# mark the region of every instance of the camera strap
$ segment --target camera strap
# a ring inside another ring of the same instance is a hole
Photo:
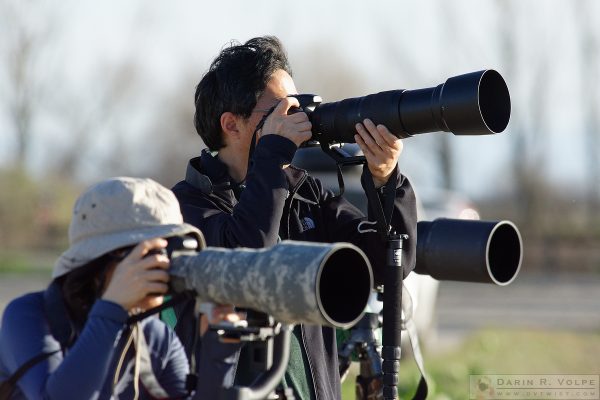
[[[189,299],[193,299],[195,296],[194,292],[190,291],[186,291],[174,294],[171,298],[160,305],[140,313],[132,315],[127,319],[127,324],[130,325],[134,324],[148,317],[161,312],[166,309],[174,306],[184,301]]]
[[[132,329],[133,341],[136,349],[135,358],[134,381],[138,376],[144,387],[154,398],[161,399],[165,399],[169,397],[166,391],[159,382],[153,370],[147,343],[141,327],[139,324],[135,324]]]
[[[191,291],[185,291],[174,294],[162,304],[158,306],[138,314],[130,316],[127,321],[128,326],[135,326],[139,321],[168,309],[172,309],[172,307],[188,300],[195,299],[195,292]],[[186,389],[190,394],[195,390],[197,385],[196,360],[196,352],[198,332],[198,318],[194,323],[195,330],[192,348],[189,358],[190,371],[186,378]],[[145,339],[142,334],[143,341],[140,345],[143,373],[141,377],[145,387],[149,390],[155,390],[157,394],[162,389],[156,380],[152,370],[148,368],[148,363],[144,358],[149,359],[146,348],[144,351]],[[155,396],[155,398],[164,398],[160,396]]]
[[[380,189],[384,197],[384,204],[383,205],[375,187],[372,175],[369,169],[365,166],[364,172],[365,178],[365,191],[372,211],[376,220],[377,231],[385,241],[391,229],[391,221],[394,208],[395,194],[395,182],[391,185],[387,184]],[[392,181],[394,176],[393,174],[391,179]]]
[[[402,282],[403,287],[402,296],[402,330],[407,331],[411,345],[413,357],[416,365],[419,370],[421,375],[417,389],[413,397],[413,400],[423,400],[427,398],[428,390],[428,386],[425,373],[423,357],[420,348],[418,337],[418,333],[413,316],[413,302],[410,292]]]
[[[253,155],[256,145],[257,138],[258,132],[262,129],[267,118],[269,117],[276,107],[277,106],[272,106],[263,116],[257,125],[253,133],[250,145],[248,158],[247,173],[250,169],[252,165],[253,159]]]

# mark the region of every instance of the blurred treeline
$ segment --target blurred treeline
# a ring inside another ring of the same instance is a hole
[[[202,144],[192,125],[194,87],[218,48],[206,50],[208,55],[201,65],[183,64],[177,76],[171,76],[167,85],[154,84],[134,47],[118,58],[98,56],[96,65],[77,72],[69,68],[76,57],[60,44],[64,33],[60,7],[50,2],[0,0],[0,133],[3,145],[11,145],[0,167],[0,253],[33,253],[40,250],[56,255],[66,244],[70,211],[77,194],[89,184],[103,178],[118,175],[150,176],[169,187],[182,178],[188,158],[199,154]],[[597,89],[600,82],[600,19],[593,1],[557,2],[566,18],[574,19],[575,41],[569,42],[570,56],[577,58],[573,84],[581,103],[577,131],[566,131],[561,151],[568,152],[568,138],[577,134],[585,150],[580,150],[585,176],[574,179],[585,183],[576,187],[555,180],[546,172],[554,161],[547,134],[553,128],[553,95],[549,83],[565,72],[557,66],[551,35],[559,35],[552,24],[527,26],[539,3],[498,0],[490,3],[493,26],[485,26],[494,41],[491,57],[478,60],[482,47],[470,46],[470,34],[461,30],[461,19],[470,6],[467,1],[453,7],[442,1],[433,2],[439,34],[454,44],[443,59],[452,64],[452,52],[464,47],[463,59],[472,59],[472,65],[496,65],[510,84],[514,110],[507,133],[510,150],[503,166],[498,191],[472,197],[485,219],[511,219],[519,225],[525,241],[525,269],[600,271],[600,206],[600,93]],[[394,80],[375,85],[371,81],[358,79],[362,72],[326,40],[308,43],[304,48],[288,48],[298,88],[318,89],[323,99],[342,99],[402,85]],[[412,141],[404,170],[415,179],[416,186],[432,184],[449,190],[461,190],[463,176],[456,169],[460,155],[451,135],[440,135],[433,139]],[[408,47],[409,38],[396,35],[383,25],[376,45],[386,49],[384,64],[394,65],[406,87],[407,83],[445,77],[439,65],[426,73],[406,55],[417,50]],[[423,158],[427,158],[429,176],[421,176]],[[81,75],[78,82],[72,75]]]

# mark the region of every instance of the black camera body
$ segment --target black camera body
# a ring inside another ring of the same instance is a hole
[[[165,238],[167,242],[167,247],[160,249],[156,248],[148,251],[145,256],[146,257],[157,254],[165,255],[170,259],[182,254],[189,255],[193,255],[202,249],[204,246],[201,241],[198,240],[195,235],[183,235],[173,236]]]

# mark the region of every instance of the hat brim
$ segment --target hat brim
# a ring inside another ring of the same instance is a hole
[[[109,252],[120,248],[137,244],[143,241],[159,237],[167,238],[167,237],[190,234],[194,234],[200,242],[200,248],[203,248],[205,244],[201,232],[195,227],[187,223],[166,225],[142,227],[135,230],[131,230],[86,238],[74,244],[59,257],[54,266],[52,277],[54,279],[64,275],[76,268],[82,266],[103,255]]]

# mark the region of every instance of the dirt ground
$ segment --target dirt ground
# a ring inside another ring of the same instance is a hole
[[[435,328],[432,333],[432,340],[450,344],[458,341],[466,335],[481,328],[493,327],[504,328],[533,328],[553,330],[589,332],[600,331],[600,275],[544,275],[538,274],[519,276],[510,286],[498,287],[490,285],[455,282],[440,282],[435,315]],[[0,314],[11,299],[25,293],[42,289],[49,283],[49,276],[41,275],[0,275]]]
[[[12,299],[26,293],[35,291],[42,290],[47,286],[50,280],[50,271],[48,275],[36,274],[4,274],[0,275],[0,314],[2,314],[6,306],[10,301]]]

